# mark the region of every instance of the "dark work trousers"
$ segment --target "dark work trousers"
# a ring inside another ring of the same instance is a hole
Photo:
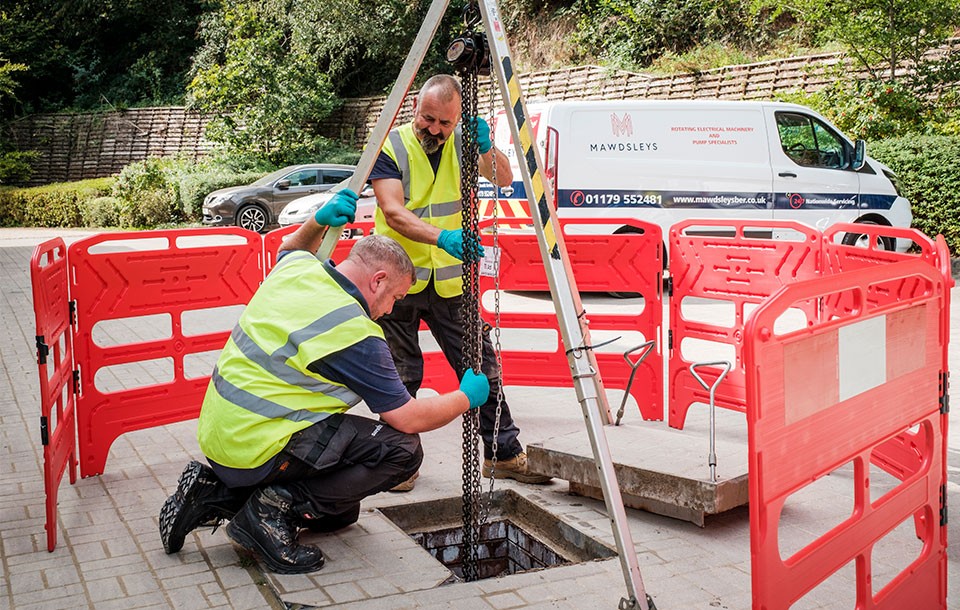
[[[425,322],[438,343],[448,362],[460,379],[463,375],[462,357],[464,325],[461,314],[462,297],[443,298],[437,295],[432,279],[422,292],[407,295],[394,305],[392,312],[378,320],[383,330],[401,379],[411,395],[415,396],[423,381],[423,356],[419,343],[419,330],[421,319]],[[492,446],[496,415],[496,404],[499,387],[497,364],[494,350],[487,331],[482,336],[483,350],[481,366],[490,383],[490,398],[480,409],[480,426],[484,447],[484,457],[490,460],[493,456]],[[513,420],[508,406],[505,400],[502,404],[497,441],[497,460],[510,459],[524,450],[518,439],[519,429]]]
[[[259,486],[280,485],[292,492],[295,508],[301,518],[322,522],[332,520],[335,525],[325,529],[336,529],[356,521],[361,500],[376,493],[388,490],[406,480],[419,470],[423,455],[419,435],[401,433],[383,422],[349,414],[343,414],[330,417],[295,434],[277,457],[271,472]]]

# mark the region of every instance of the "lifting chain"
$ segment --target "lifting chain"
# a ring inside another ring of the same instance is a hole
[[[492,230],[493,236],[493,246],[491,254],[495,262],[493,271],[494,275],[494,350],[496,361],[496,372],[498,376],[495,419],[491,449],[492,453],[488,495],[482,522],[486,522],[486,516],[493,498],[496,468],[497,464],[498,442],[502,409],[504,401],[502,370],[501,327],[500,312],[501,308],[500,297],[500,273],[498,212],[500,189],[497,178],[497,155],[493,154],[491,167],[493,190]],[[490,74],[489,116],[495,116],[497,87],[494,75]],[[495,125],[491,124],[492,130]]]
[[[461,312],[463,325],[462,368],[482,372],[482,321],[480,317],[479,260],[477,253],[479,242],[479,211],[477,192],[479,179],[478,144],[474,117],[478,117],[478,65],[472,64],[458,69],[462,87],[462,126],[461,179],[462,225],[464,256],[462,268],[463,290]],[[463,537],[462,569],[464,581],[479,580],[479,552],[481,517],[480,497],[481,493],[480,414],[477,408],[463,414],[463,474],[462,497]],[[468,2],[464,10],[464,18],[467,29],[471,30],[479,20],[479,9],[474,2]]]

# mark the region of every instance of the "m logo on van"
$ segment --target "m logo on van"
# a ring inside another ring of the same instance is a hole
[[[614,137],[632,136],[633,134],[632,120],[629,113],[624,113],[622,119],[618,117],[615,113],[611,113],[610,117],[611,121],[612,131]]]

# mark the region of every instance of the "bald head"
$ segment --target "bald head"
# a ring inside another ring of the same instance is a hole
[[[447,103],[453,101],[460,103],[462,95],[462,90],[461,85],[458,79],[450,75],[444,74],[437,74],[428,79],[421,88],[418,97],[419,105],[423,104],[425,97],[432,95],[438,97],[440,101]]]

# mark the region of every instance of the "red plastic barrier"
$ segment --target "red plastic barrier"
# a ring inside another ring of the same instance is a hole
[[[57,539],[57,501],[59,487],[65,471],[69,468],[71,485],[76,482],[76,403],[73,378],[73,344],[70,330],[71,308],[68,292],[66,246],[60,237],[36,246],[30,265],[35,318],[40,390],[41,422],[40,426],[44,460],[43,467],[44,478],[47,543],[48,551],[54,551]]]
[[[74,243],[69,249],[70,291],[77,305],[76,360],[80,369],[80,395],[77,402],[77,429],[79,441],[81,477],[102,474],[111,443],[124,433],[197,417],[210,374],[195,378],[184,376],[184,359],[187,355],[222,349],[230,330],[193,335],[183,333],[183,315],[191,311],[246,304],[262,281],[262,240],[258,234],[235,227],[100,234]],[[169,314],[172,333],[168,337],[132,344],[99,346],[92,335],[98,321],[132,319],[159,314]],[[173,364],[173,380],[112,392],[100,391],[95,382],[96,373],[105,367],[129,364],[169,357]]]
[[[574,277],[581,292],[608,292],[639,293],[644,299],[643,309],[626,313],[587,314],[591,331],[637,332],[647,340],[655,340],[661,345],[662,306],[661,301],[662,237],[658,225],[627,219],[573,219],[560,222]],[[512,312],[501,312],[499,322],[503,334],[521,330],[554,330],[557,344],[549,350],[502,350],[504,384],[555,387],[572,387],[573,383],[557,318],[552,314]],[[496,240],[501,251],[499,289],[506,291],[548,291],[549,287],[536,236],[533,232],[515,233],[501,232]],[[653,349],[638,367],[630,390],[645,420],[663,419],[662,352],[658,347]],[[612,388],[625,389],[632,370],[622,354],[594,351],[604,385]],[[609,234],[570,234],[570,228],[576,225],[629,225],[635,227],[639,233]],[[439,390],[444,382],[447,387],[456,380],[445,376],[453,373],[435,373],[443,355],[435,355],[430,360],[431,379],[423,384]],[[481,277],[481,292],[488,292],[497,288],[493,277]],[[484,319],[492,325],[495,321],[495,312],[484,305],[482,312]],[[493,247],[493,236],[485,233],[482,239],[485,247]],[[510,219],[517,223],[525,219]]]
[[[301,225],[293,225],[271,231],[264,236],[264,275],[268,274],[276,264],[276,256],[284,238],[295,231]],[[345,225],[342,229],[354,231],[354,235],[348,238],[342,236],[338,241],[331,258],[336,261],[340,261],[344,259],[355,241],[364,235],[369,235],[373,232],[374,222],[358,222]]]
[[[938,269],[917,259],[827,276],[786,286],[758,308],[746,324],[744,350],[750,475],[749,482],[753,608],[786,609],[842,567],[855,565],[857,610],[946,609],[946,579],[945,524],[940,515],[945,437],[939,407],[939,375],[943,372],[945,281]],[[850,517],[791,556],[780,556],[778,529],[786,499],[795,491],[849,462],[855,464],[851,492],[854,506]],[[878,383],[841,397],[841,389],[860,373],[837,366],[840,347],[850,339],[851,325],[866,322],[882,325],[885,344],[882,360],[887,365]],[[918,556],[880,591],[873,591],[871,552],[875,544],[900,524],[913,518],[923,546]],[[880,498],[870,497],[869,464],[876,451],[913,426],[919,426],[918,440],[909,450],[920,452],[919,465],[903,471],[903,482]],[[791,307],[843,291],[862,306],[841,317],[828,319],[780,336],[774,331],[777,318]],[[872,308],[864,306],[872,289],[895,279],[923,286],[909,297]]]
[[[638,331],[647,339],[660,341],[662,256],[660,250],[662,241],[659,226],[632,220],[590,220],[564,221],[561,226],[580,225],[632,225],[639,233],[614,235],[564,235],[576,282],[582,291],[619,292],[634,292],[644,295],[645,308],[641,311],[628,314],[588,314],[591,330]],[[548,351],[503,350],[503,383],[514,385],[572,387],[572,380],[555,316],[523,313],[501,313],[500,326],[505,333],[513,329],[553,329],[558,339],[556,347]],[[504,232],[498,235],[498,244],[501,250],[500,290],[549,291],[535,233]],[[662,352],[654,348],[639,366],[630,393],[637,401],[644,419],[662,420]],[[443,393],[457,389],[458,380],[442,352],[424,350],[424,387]],[[624,390],[632,368],[621,354],[596,353],[604,385]],[[295,229],[290,227],[269,233],[265,239],[267,268],[272,267],[274,254],[284,237]],[[340,239],[332,257],[340,261],[355,243],[355,239]],[[481,291],[495,290],[493,278],[483,277]],[[495,312],[485,307],[481,313],[488,323],[495,323]],[[485,232],[482,239],[485,247],[493,247],[493,235]],[[509,223],[529,225],[530,219],[512,218]],[[623,261],[624,265],[612,266],[610,261]],[[356,226],[369,232],[368,223]],[[492,225],[491,220],[483,223],[484,230]]]
[[[937,259],[938,255],[933,241],[923,234],[911,229],[850,223],[837,223],[824,232],[822,257],[824,274],[835,273],[918,258],[934,266],[938,265]],[[896,280],[872,286],[865,303],[871,308],[910,297],[913,290],[922,289],[917,287],[915,279]],[[842,295],[833,295],[823,300],[823,316],[841,315],[857,305],[845,301]],[[898,240],[913,241],[919,251],[907,253],[878,249],[877,242],[883,237]],[[842,236],[852,232],[860,232],[868,237],[868,247],[845,245],[841,242]]]
[[[696,402],[709,404],[709,393],[689,371],[694,361],[683,356],[682,349],[684,340],[697,340],[734,346],[735,357],[731,370],[715,392],[715,406],[743,412],[745,407],[742,349],[742,328],[749,313],[745,306],[758,304],[785,284],[819,276],[821,234],[813,228],[792,221],[720,220],[685,220],[671,227],[669,264],[672,281],[672,294],[670,303],[669,388],[668,424],[672,427],[682,429],[690,406]],[[734,317],[729,325],[689,319],[682,315],[683,300],[696,297],[728,302],[734,307]],[[713,385],[721,372],[720,367],[700,367],[697,371],[709,386]],[[793,241],[747,236],[748,230],[768,233],[789,232]],[[809,320],[816,317],[816,303],[797,304]]]

